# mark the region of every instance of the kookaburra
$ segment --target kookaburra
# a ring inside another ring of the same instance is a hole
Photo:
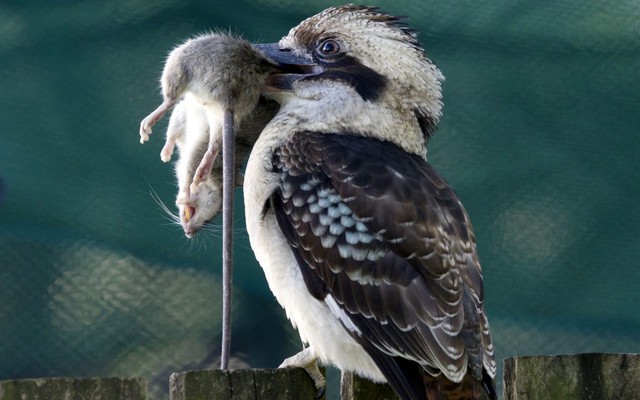
[[[426,160],[426,144],[442,116],[441,72],[426,56],[414,33],[397,18],[380,12],[375,8],[350,5],[328,9],[296,25],[277,45],[258,45],[258,49],[279,65],[278,72],[270,76],[264,95],[277,101],[281,107],[259,136],[247,162],[244,185],[246,221],[251,245],[273,292],[308,347],[296,359],[305,363],[316,359],[379,382],[387,381],[402,399],[457,399],[496,398],[493,380],[496,373],[493,345],[484,308],[483,280],[469,217],[453,190]]]

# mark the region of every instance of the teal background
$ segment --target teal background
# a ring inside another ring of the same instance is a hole
[[[158,79],[168,51],[192,35],[214,29],[231,30],[254,42],[275,42],[300,21],[334,3],[323,1],[149,1],[11,2],[0,5],[0,379],[52,376],[143,375],[151,380],[151,398],[165,398],[169,372],[214,366],[220,354],[220,221],[190,242],[166,218],[151,193],[173,208],[175,189],[172,167],[159,161],[166,121],[161,122],[148,144],[138,144],[138,122],[161,102]],[[592,352],[640,352],[640,226],[640,171],[640,3],[636,1],[490,1],[483,2],[381,1],[376,4],[392,14],[409,16],[430,56],[446,75],[444,119],[430,144],[429,160],[457,190],[473,221],[485,277],[486,303],[499,361],[511,355]],[[232,367],[274,367],[299,348],[297,336],[270,293],[248,244],[239,189],[237,193]]]

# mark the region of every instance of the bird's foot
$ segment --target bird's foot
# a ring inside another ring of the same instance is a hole
[[[326,387],[326,381],[318,367],[317,361],[317,357],[311,348],[309,346],[295,355],[284,360],[278,368],[297,367],[303,368],[306,371],[313,381],[317,391],[315,398],[318,399],[324,395]]]

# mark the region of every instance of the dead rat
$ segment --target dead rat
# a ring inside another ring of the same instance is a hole
[[[209,146],[210,136],[221,137],[222,123],[211,124],[207,119],[204,107],[188,94],[174,107],[167,129],[167,140],[161,154],[163,161],[169,162],[175,144],[178,148],[179,158],[175,165],[175,170],[178,183],[178,191],[176,202],[179,212],[179,221],[186,237],[190,238],[221,211],[222,203],[222,190],[223,172],[222,157],[215,157],[207,174],[196,183],[193,178]],[[236,132],[235,149],[236,153],[234,169],[236,186],[242,184],[241,170],[244,161],[248,156],[258,136],[265,126],[278,111],[279,105],[272,101],[260,98],[256,108],[242,120]],[[209,129],[217,130],[211,136]]]
[[[243,140],[250,147],[243,149],[238,145],[240,160],[247,154],[259,133],[276,111],[274,103],[257,108],[261,92],[269,75],[275,65],[248,42],[233,36],[209,33],[193,38],[172,50],[166,61],[161,80],[163,103],[142,121],[140,127],[140,143],[147,141],[152,127],[167,111],[176,106],[169,123],[166,142],[161,153],[161,159],[166,162],[170,160],[175,144],[180,148],[180,159],[176,165],[179,188],[177,203],[180,210],[180,219],[186,236],[190,237],[221,210],[222,166],[217,157],[222,141],[222,128],[224,111],[233,111],[233,125],[237,132],[236,139],[240,144]],[[248,123],[241,129],[246,118]],[[254,118],[251,114],[257,110]],[[246,139],[241,132],[246,132]]]
[[[223,221],[222,275],[223,284],[222,297],[222,339],[220,367],[226,370],[230,355],[233,233],[233,199],[234,177],[237,173],[237,164],[235,160],[236,136],[241,137],[239,129],[244,121],[256,108],[263,88],[271,71],[275,69],[275,64],[254,48],[250,43],[232,36],[217,34],[205,34],[189,40],[172,51],[167,58],[161,80],[164,102],[140,123],[140,143],[147,141],[153,125],[182,98],[182,103],[168,129],[167,141],[161,153],[162,161],[169,161],[175,144],[181,149],[181,159],[176,166],[179,183],[178,205],[181,209],[181,223],[188,238],[198,230],[211,214],[215,215],[222,207]],[[219,149],[223,147],[222,180],[213,170]],[[261,124],[257,131],[261,131],[270,118]],[[256,139],[247,139],[251,148]],[[217,195],[224,191],[224,196]]]

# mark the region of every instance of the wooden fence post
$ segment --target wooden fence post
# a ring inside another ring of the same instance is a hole
[[[504,400],[562,400],[566,399],[589,400],[640,399],[640,355],[634,354],[596,354],[589,354],[546,356],[526,356],[507,358],[504,362]]]
[[[385,384],[379,384],[358,376],[350,372],[342,373],[340,385],[340,396],[341,400],[398,400],[398,398],[389,385]]]
[[[312,380],[302,368],[283,368],[281,369],[252,369],[230,370],[200,370],[175,373],[170,376],[169,388],[171,400],[307,400],[312,400],[316,398],[317,392]],[[325,399],[323,395],[318,399]]]
[[[147,379],[137,377],[131,378],[43,378],[0,381],[0,400],[51,400],[58,399],[91,400],[109,400],[113,399],[124,400],[148,400]]]

